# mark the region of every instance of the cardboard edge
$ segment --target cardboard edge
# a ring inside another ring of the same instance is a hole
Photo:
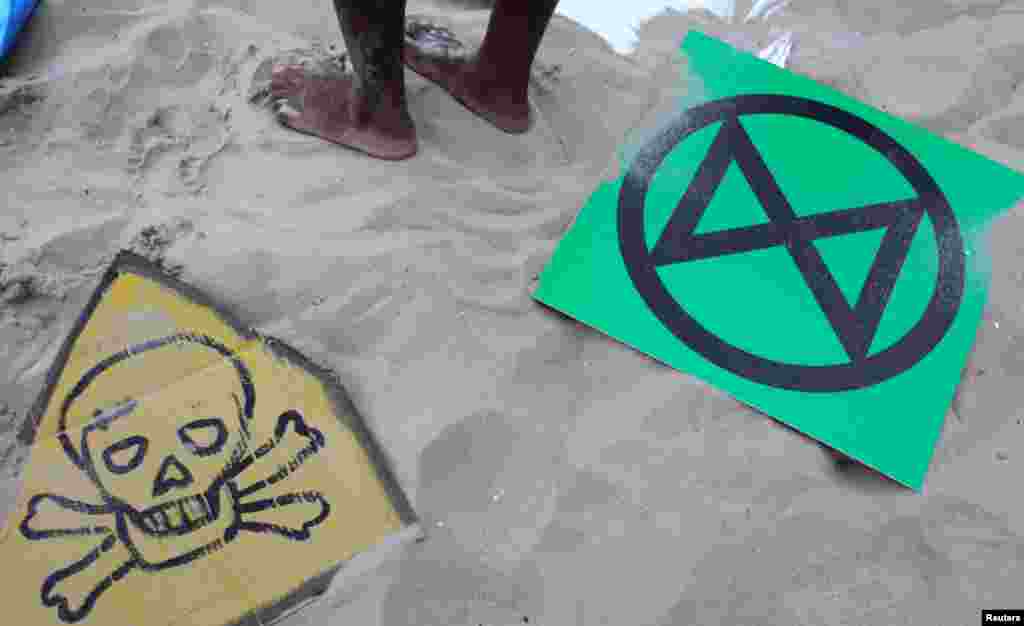
[[[836,443],[805,432],[788,423],[784,419],[773,416],[760,406],[738,398],[729,391],[704,379],[697,375],[677,368],[660,358],[642,349],[627,341],[618,338],[602,328],[584,320],[563,308],[539,297],[533,297],[534,301],[546,309],[548,314],[562,315],[600,333],[606,337],[628,348],[645,358],[651,359],[664,366],[691,377],[728,395],[736,401],[747,407],[819,444],[838,452],[875,472],[885,480],[920,495],[928,472],[915,482],[905,477],[897,477],[881,469],[876,464],[840,447]],[[934,458],[935,448],[933,444],[932,457]]]
[[[198,289],[187,284],[170,275],[157,263],[129,250],[121,250],[110,263],[63,342],[44,379],[43,387],[30,409],[18,435],[18,441],[28,446],[34,445],[41,421],[51,400],[57,384],[74,346],[101,301],[118,276],[127,271],[149,279],[174,291],[194,303],[212,310],[227,325],[245,339],[257,339],[257,334],[242,324],[239,317],[233,314],[229,308],[209,297]]]
[[[47,371],[42,387],[26,416],[17,435],[18,442],[31,447],[35,442],[41,420],[51,400],[61,373],[65,367],[72,348],[103,297],[117,276],[117,258],[116,258],[101,277],[80,314],[65,337],[57,354]]]
[[[315,363],[296,349],[285,342],[271,336],[256,333],[256,337],[260,338],[268,349],[277,356],[309,373],[320,382],[327,394],[337,415],[351,415],[351,421],[344,424],[353,433],[368,455],[378,478],[384,486],[391,501],[403,524],[407,526],[418,523],[419,519],[393,471],[393,463],[359,412],[347,391],[338,380],[335,372]]]
[[[236,626],[271,626],[305,610],[329,601],[337,596],[358,579],[376,570],[387,561],[397,556],[404,547],[421,540],[426,536],[420,524],[413,524],[389,535],[369,549],[353,555],[350,559],[331,567],[310,579],[281,600],[265,609],[257,610],[243,618]]]

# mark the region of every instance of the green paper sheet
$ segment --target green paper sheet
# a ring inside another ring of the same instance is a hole
[[[681,46],[685,86],[676,111],[625,158],[618,179],[603,183],[589,199],[541,275],[535,298],[677,369],[703,379],[742,401],[912,488],[920,488],[982,316],[990,275],[984,237],[994,218],[1024,197],[1024,175],[901,120],[700,33],[690,32]]]

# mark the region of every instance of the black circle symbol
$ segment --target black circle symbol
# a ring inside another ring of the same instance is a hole
[[[772,387],[809,392],[838,392],[870,386],[907,371],[933,350],[949,330],[959,310],[965,286],[965,257],[962,237],[953,210],[936,182],[917,159],[892,137],[864,119],[829,104],[792,96],[766,94],[738,96],[710,102],[682,112],[639,150],[623,180],[619,196],[618,223],[620,249],[631,280],[650,310],[675,337],[714,364],[744,378]],[[833,365],[799,365],[762,358],[723,341],[690,316],[662,282],[656,267],[722,255],[748,252],[775,246],[785,246],[851,360]],[[740,121],[744,115],[777,114],[815,120],[851,135],[886,158],[914,188],[917,198],[799,217],[793,210]],[[886,349],[869,356],[868,351],[918,227],[926,214],[932,225],[938,250],[937,283],[924,314],[906,334]],[[649,250],[646,242],[644,212],[646,193],[656,170],[671,151],[689,136],[715,122],[724,122],[706,156],[655,246]],[[855,307],[848,304],[812,241],[818,238],[881,228],[887,230]],[[770,223],[695,236],[696,224],[720,184],[729,164],[737,163],[770,219]]]

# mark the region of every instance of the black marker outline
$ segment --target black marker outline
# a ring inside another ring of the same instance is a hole
[[[641,148],[621,184],[617,217],[621,253],[632,282],[652,313],[682,342],[714,364],[747,379],[772,387],[808,392],[837,392],[871,386],[904,372],[926,356],[945,335],[957,315],[965,287],[965,252],[956,217],[937,183],[911,153],[882,130],[859,117],[834,106],[804,98],[772,94],[740,95],[710,102],[685,111]],[[849,363],[826,366],[796,365],[765,359],[731,345],[711,333],[687,313],[662,282],[655,269],[663,264],[750,250],[785,244],[851,358]],[[742,115],[779,114],[811,119],[845,132],[882,154],[904,177],[919,195],[914,199],[797,218],[740,122]],[[926,213],[932,224],[938,248],[939,266],[935,290],[922,318],[902,338],[875,356],[866,354],[918,224]],[[645,238],[644,207],[646,192],[658,166],[682,140],[718,120],[725,123],[679,205],[654,250],[648,251]],[[889,228],[857,304],[851,309],[811,241],[828,233],[855,232],[881,226]],[[692,235],[701,214],[710,201],[730,162],[738,163],[771,220],[771,224],[736,230],[737,240],[723,244],[726,234]],[[696,243],[704,251],[687,248]],[[863,224],[855,224],[862,211]]]
[[[225,444],[228,436],[226,427],[220,418],[202,418],[191,422],[179,428],[177,433],[180,441],[188,447],[195,455],[203,457],[219,453]],[[215,427],[217,430],[217,439],[212,443],[204,446],[197,444],[187,431],[210,427]]]
[[[194,478],[191,472],[186,465],[181,462],[174,454],[168,454],[162,462],[154,481],[152,496],[158,497],[176,488],[185,487],[194,483]],[[165,475],[173,469],[179,473],[179,477],[169,477]]]
[[[148,450],[149,442],[146,437],[138,435],[134,435],[125,438],[108,446],[102,453],[102,457],[107,470],[116,475],[123,475],[132,471],[141,465]],[[136,449],[131,459],[126,463],[115,462],[113,455],[133,447]]]

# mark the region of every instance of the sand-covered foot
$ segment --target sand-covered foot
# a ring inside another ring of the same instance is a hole
[[[530,111],[525,81],[522,85],[511,84],[507,76],[503,76],[493,68],[484,67],[456,37],[450,30],[421,18],[409,17],[407,21],[403,57],[405,64],[416,73],[439,85],[469,110],[505,132],[517,134],[527,132],[531,126]]]
[[[401,160],[414,156],[417,151],[416,133],[412,122],[404,112],[392,111],[381,115],[372,111],[359,115],[368,107],[357,93],[351,77],[322,77],[311,73],[299,66],[285,65],[273,69],[270,92],[277,103],[277,117],[280,123],[291,129],[360,151],[377,158],[389,160]]]

